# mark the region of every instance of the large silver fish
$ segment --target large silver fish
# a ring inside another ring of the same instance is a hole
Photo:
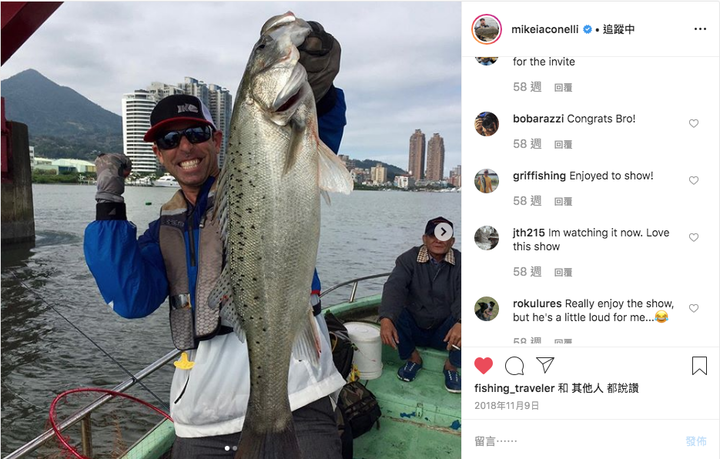
[[[486,39],[493,39],[497,37],[499,30],[497,27],[484,27],[486,28],[476,27],[475,32],[476,36],[481,39],[485,38]]]
[[[239,338],[248,342],[251,384],[249,402],[237,455],[243,459],[267,458],[290,459],[301,457],[294,428],[288,397],[288,371],[291,357],[318,363],[319,342],[315,322],[309,304],[310,291],[316,259],[320,229],[320,190],[350,193],[353,181],[339,158],[319,140],[314,98],[304,67],[298,63],[299,53],[297,48],[312,30],[307,23],[289,12],[269,19],[262,28],[261,37],[253,49],[239,88],[231,122],[227,154],[218,187],[218,207],[225,246],[225,268],[209,300],[212,305],[222,303],[223,316],[231,322]]]

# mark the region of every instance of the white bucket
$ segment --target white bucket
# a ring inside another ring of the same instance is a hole
[[[381,376],[383,365],[381,357],[381,344],[380,331],[379,327],[371,324],[360,322],[348,322],[344,324],[348,330],[348,334],[351,340],[356,346],[353,359],[353,363],[358,369],[360,373],[360,379],[367,380],[377,379]]]

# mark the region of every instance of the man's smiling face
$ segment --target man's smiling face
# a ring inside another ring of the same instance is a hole
[[[208,178],[218,173],[218,154],[222,139],[222,133],[216,130],[207,141],[193,144],[183,135],[177,147],[169,149],[161,149],[155,143],[153,149],[159,161],[170,174],[176,178],[181,187],[186,193],[196,194]],[[190,121],[182,121],[171,124],[163,131],[162,135],[172,131],[181,131],[188,128],[203,125]]]

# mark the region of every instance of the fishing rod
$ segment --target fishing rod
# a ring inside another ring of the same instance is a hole
[[[118,366],[122,370],[129,375],[133,382],[138,384],[156,399],[165,410],[169,410],[169,405],[159,397],[138,379],[128,370],[89,336],[73,323],[55,307],[47,301],[34,289],[29,286],[18,277],[13,270],[9,270],[10,274],[15,278],[17,282],[27,290],[33,293],[44,304],[49,307],[68,323],[71,326]]]

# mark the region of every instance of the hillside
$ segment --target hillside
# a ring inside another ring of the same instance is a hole
[[[95,155],[94,151],[111,152],[122,152],[122,124],[121,117],[103,108],[89,100],[71,88],[58,85],[35,70],[29,69],[2,81],[1,85],[2,95],[5,99],[6,119],[27,124],[30,138],[30,144],[35,146],[35,155],[53,158],[68,157],[94,159]]]
[[[388,181],[393,181],[395,176],[400,175],[406,175],[408,172],[396,166],[385,163],[384,162],[371,159],[367,159],[365,160],[356,160],[355,162],[357,167],[366,169],[370,169],[371,167],[375,167],[377,163],[381,163],[385,167],[387,168]]]

